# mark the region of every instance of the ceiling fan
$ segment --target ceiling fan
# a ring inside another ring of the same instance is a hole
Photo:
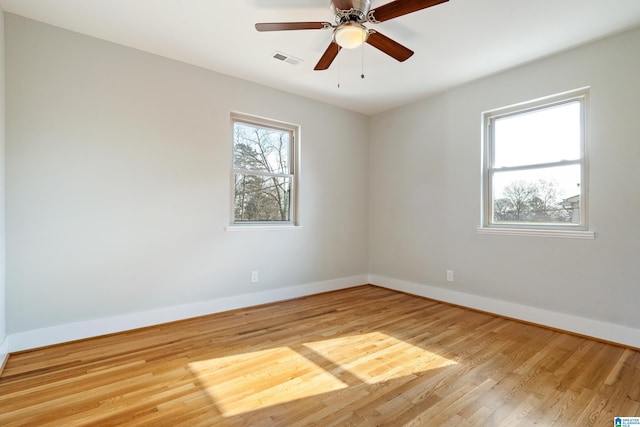
[[[320,59],[314,70],[327,70],[342,48],[352,49],[361,45],[365,42],[401,62],[407,60],[415,53],[406,47],[375,30],[366,28],[363,24],[367,22],[375,24],[408,14],[449,1],[447,0],[396,0],[371,10],[371,0],[330,0],[330,7],[335,16],[335,24],[328,22],[294,22],[260,23],[255,24],[256,30],[262,32],[272,31],[333,29],[333,37],[329,46]]]

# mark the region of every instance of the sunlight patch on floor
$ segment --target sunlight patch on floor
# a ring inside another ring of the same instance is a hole
[[[301,399],[328,393],[364,384],[373,384],[413,375],[430,370],[455,365],[456,362],[381,332],[373,332],[312,342],[290,347],[280,347],[254,352],[237,354],[189,363],[189,367],[225,418]]]
[[[363,382],[371,384],[457,364],[456,362],[424,349],[381,332],[376,331],[359,335],[343,337],[303,344],[308,348],[340,367]]]
[[[189,368],[197,377],[224,417],[232,416],[299,399],[346,388],[349,386],[295,351],[287,347],[282,347],[262,351],[235,355],[190,363]],[[250,373],[238,376],[238,372],[248,372]]]

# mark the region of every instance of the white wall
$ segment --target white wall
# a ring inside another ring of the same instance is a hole
[[[14,350],[92,334],[108,332],[104,325],[121,322],[117,328],[141,326],[140,313],[152,312],[148,319],[162,320],[196,314],[225,300],[220,309],[234,306],[234,301],[263,301],[245,297],[254,292],[268,299],[365,283],[367,278],[368,198],[367,117],[223,75],[7,14],[6,20],[7,88],[7,266],[8,330]],[[225,232],[230,219],[231,110],[301,125],[300,229],[291,231]],[[94,322],[97,328],[65,336],[64,327]],[[259,270],[260,283],[249,284],[250,270]]]
[[[370,272],[375,283],[530,320],[562,327],[616,341],[633,336],[632,343],[640,347],[640,187],[640,125],[638,103],[640,99],[640,30],[635,30],[477,81],[440,95],[370,118]],[[590,220],[596,240],[573,240],[552,238],[481,235],[476,232],[480,224],[481,132],[481,112],[585,86],[591,86],[590,191]],[[455,283],[446,283],[446,269],[455,271]],[[569,327],[571,322],[582,326]]]
[[[0,371],[8,353],[8,346],[6,322],[6,308],[5,251],[5,81],[4,77],[5,73],[4,46],[4,12],[0,7]]]
[[[369,278],[372,283],[571,330],[640,347],[639,275],[640,244],[639,145],[640,122],[637,118],[640,30],[630,32],[472,83],[440,95],[371,118],[236,79],[13,16],[6,15],[7,143],[6,151],[7,329],[11,351],[214,311],[363,283]],[[584,86],[591,86],[591,224],[597,235],[594,241],[487,235],[479,235],[481,111]],[[301,229],[293,231],[225,232],[230,212],[230,110],[302,125]],[[249,271],[260,270],[260,284],[249,284]],[[444,282],[447,268],[455,271],[455,283]]]

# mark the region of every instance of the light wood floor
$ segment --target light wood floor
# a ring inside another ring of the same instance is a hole
[[[612,426],[614,416],[640,416],[640,352],[371,286],[362,287],[247,309],[11,355],[0,381],[0,426],[44,425],[255,426],[372,426],[376,425],[399,426]]]

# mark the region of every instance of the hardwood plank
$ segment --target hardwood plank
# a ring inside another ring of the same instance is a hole
[[[46,425],[261,426],[331,425],[428,426],[497,426],[508,425],[611,426],[614,416],[640,416],[640,351],[371,286],[355,288],[150,327],[11,355],[0,377],[0,426]]]

